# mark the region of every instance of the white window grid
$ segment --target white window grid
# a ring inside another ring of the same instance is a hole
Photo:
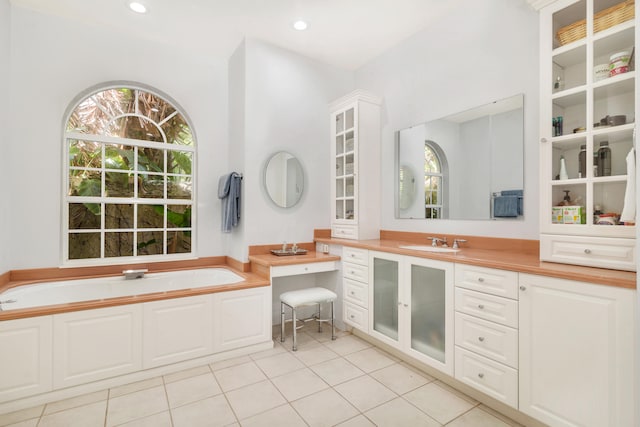
[[[157,123],[148,117],[137,113],[128,113],[112,117],[111,122],[127,116],[138,117],[155,125],[161,134],[163,142],[146,141],[134,139],[76,132],[65,132],[64,156],[65,172],[64,176],[63,243],[64,264],[91,264],[105,260],[153,261],[159,258],[168,259],[192,258],[195,245],[195,236],[192,229],[195,219],[194,203],[195,185],[194,179],[196,160],[196,151],[194,146],[167,143],[167,138],[161,126],[177,114],[177,110]],[[138,184],[133,184],[133,197],[106,197],[106,172],[125,173],[133,176],[134,183],[138,183],[138,176],[163,176],[163,197],[141,197]],[[69,148],[72,141],[85,141],[101,144],[101,168],[70,166]],[[69,230],[69,206],[76,203],[91,203],[100,205],[100,228]],[[70,184],[69,179],[70,172],[75,170],[101,173],[101,196],[75,196],[69,195]],[[100,258],[69,259],[69,237],[73,234],[91,234],[100,233]],[[133,256],[105,257],[105,239],[107,233],[133,233]],[[118,204],[133,205],[133,228],[106,228],[105,215],[107,204]],[[107,168],[105,164],[105,150],[108,145],[131,146],[134,151],[133,169],[119,169]],[[138,155],[139,148],[150,148],[163,150],[164,172],[157,172],[139,170]],[[163,205],[163,227],[153,228],[138,227],[138,209],[139,205]],[[162,232],[162,254],[150,255],[138,255],[138,232]],[[167,155],[168,151],[187,152],[191,153],[191,174],[168,173]],[[191,253],[167,254],[168,233],[178,231],[191,233]],[[191,227],[168,227],[167,208],[173,205],[191,206]],[[187,199],[174,199],[167,196],[169,177],[187,180],[191,186],[191,197]],[[100,103],[97,103],[98,107],[105,111]]]

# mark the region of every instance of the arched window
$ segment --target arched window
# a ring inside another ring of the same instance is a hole
[[[444,218],[443,213],[444,201],[443,197],[444,181],[443,159],[441,159],[442,151],[438,145],[431,141],[425,141],[425,148],[424,153],[425,157],[424,168],[425,190],[425,218]]]
[[[164,97],[145,89],[127,86],[110,86],[91,93],[72,106],[66,121],[64,144],[65,195],[64,200],[64,260],[128,258],[178,258],[192,253],[193,227],[195,144],[194,136],[183,112]]]

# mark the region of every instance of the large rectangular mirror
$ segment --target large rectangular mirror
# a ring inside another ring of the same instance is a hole
[[[396,217],[410,219],[508,220],[523,219],[524,146],[523,113],[523,94],[497,101],[460,113],[398,131],[396,137],[397,146],[396,179]]]

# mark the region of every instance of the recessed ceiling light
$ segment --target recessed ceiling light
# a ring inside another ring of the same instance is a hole
[[[147,12],[147,8],[146,7],[143,3],[135,1],[129,1],[128,4],[129,8],[133,11],[137,13],[143,14]]]
[[[308,26],[307,22],[302,20],[297,20],[293,25],[294,29],[301,31],[306,30]]]

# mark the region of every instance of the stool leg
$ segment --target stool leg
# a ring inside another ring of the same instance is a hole
[[[335,332],[335,327],[334,322],[335,318],[334,313],[334,301],[331,301],[331,317],[332,335],[332,340],[334,340],[336,339]]]
[[[322,304],[318,303],[318,322],[318,332],[321,333],[322,331],[321,311],[321,305]]]
[[[285,312],[284,305],[281,301],[281,337],[280,341],[283,342],[285,341]]]
[[[292,351],[297,351],[297,326],[296,315],[296,311],[295,307],[292,307],[292,311],[293,333],[293,344]]]

